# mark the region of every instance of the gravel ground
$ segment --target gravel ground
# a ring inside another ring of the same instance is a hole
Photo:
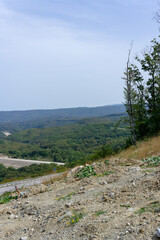
[[[111,159],[109,166],[102,162],[97,163],[93,165],[97,175],[79,180],[71,176],[63,180],[55,182],[53,184],[34,186],[23,190],[23,196],[17,200],[12,200],[10,203],[0,206],[0,239],[5,240],[52,240],[68,240],[72,239],[81,240],[135,240],[139,239],[148,240],[153,240],[160,239],[156,237],[156,230],[160,225],[160,167],[147,168],[141,161],[118,159]],[[106,172],[110,174],[105,175]]]

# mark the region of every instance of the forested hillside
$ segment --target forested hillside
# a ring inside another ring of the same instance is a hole
[[[110,122],[106,119],[91,119],[89,120],[83,120],[76,124],[71,125],[40,129],[31,129],[17,132],[6,138],[6,140],[1,140],[0,148],[0,152],[13,157],[17,158],[40,159],[49,159],[52,161],[56,161],[72,163],[73,162],[84,160],[94,153],[99,150],[105,145],[110,145],[113,151],[117,151],[125,146],[128,135],[128,130],[126,129],[126,125],[122,124],[116,127],[116,122]]]
[[[0,122],[0,139],[5,137],[2,131],[8,131],[11,133],[17,132],[22,130],[36,128],[45,128],[57,126],[63,126],[75,124],[81,124],[85,122],[87,120],[85,119],[64,119],[66,118],[60,119],[54,119],[51,117],[47,118],[40,119],[27,121],[17,122]],[[119,113],[117,114],[112,114],[99,117],[97,119],[105,119],[110,122],[113,121],[117,121],[122,117],[126,116],[126,113]],[[95,119],[97,118],[93,118]]]

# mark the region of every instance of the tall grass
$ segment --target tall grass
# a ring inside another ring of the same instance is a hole
[[[123,158],[140,159],[147,158],[153,156],[160,156],[160,134],[159,136],[144,140],[144,141],[139,142],[134,146],[132,146],[116,155],[115,157]]]
[[[56,175],[48,179],[46,179],[41,183],[45,185],[51,184],[57,181],[60,181],[66,178],[68,173],[68,171],[65,171],[67,172],[59,173],[59,176]]]

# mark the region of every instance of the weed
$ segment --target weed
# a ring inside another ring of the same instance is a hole
[[[141,208],[137,211],[136,212],[136,213],[141,214],[147,212],[160,213],[160,201],[155,201],[153,202],[152,202],[146,206]]]
[[[160,157],[149,157],[151,158],[143,159],[141,160],[146,163],[147,163],[147,166],[150,167],[150,166],[157,167],[159,164],[160,166]]]
[[[8,193],[4,193],[1,197],[0,195],[0,204],[4,204],[7,203],[13,199],[17,199],[19,197],[17,196],[12,196],[10,192],[6,192]]]
[[[88,166],[83,169],[80,169],[77,174],[77,177],[81,179],[87,177],[89,177],[93,175],[97,175],[96,174],[94,171],[94,167],[92,166]]]
[[[97,211],[93,214],[98,217],[99,216],[105,213],[106,213],[106,211],[101,210]]]
[[[142,172],[144,173],[150,173],[154,172],[154,169],[147,169]]]
[[[107,171],[102,174],[98,174],[97,177],[100,177],[107,176],[114,173],[114,171]]]
[[[105,160],[104,163],[107,165],[109,165],[109,160]]]
[[[120,207],[130,208],[130,205],[125,205],[121,204]]]
[[[56,174],[55,176],[48,178],[50,179],[45,179],[42,183],[45,185],[52,184],[57,181],[60,181],[65,179],[68,173],[67,170],[66,172],[60,173],[61,174],[57,176]]]
[[[95,194],[95,197],[97,197],[103,193],[101,192],[97,192],[99,193]]]
[[[106,176],[104,175],[109,175],[114,173],[114,171],[107,171],[102,175]]]
[[[72,225],[76,223],[81,219],[82,219],[84,215],[85,214],[81,213],[74,212],[74,213],[68,220],[67,224],[68,226]]]
[[[102,163],[98,163],[98,166],[102,166]]]
[[[144,213],[148,211],[148,208],[147,207],[144,207],[140,208],[140,209],[135,212],[139,214],[140,214]]]
[[[74,192],[71,193],[65,196],[63,196],[59,198],[57,198],[58,201],[61,200],[71,199],[71,196],[75,194]]]

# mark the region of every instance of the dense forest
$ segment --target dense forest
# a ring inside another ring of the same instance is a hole
[[[39,128],[25,130],[16,132],[11,135],[5,139],[0,139],[0,152],[7,155],[17,158],[35,159],[48,160],[57,162],[76,163],[77,161],[81,161],[88,158],[93,155],[98,151],[99,152],[104,145],[110,145],[113,152],[117,151],[126,146],[126,140],[129,134],[128,130],[125,124],[120,124],[117,128],[117,121],[110,121],[107,119],[87,119],[79,121],[79,123],[70,125],[47,128],[37,129]]]
[[[29,178],[33,178],[38,176],[42,176],[46,174],[50,174],[52,173],[65,171],[67,169],[67,165],[66,167],[60,166],[58,166],[54,164],[39,164],[41,165],[34,164],[30,165],[32,166],[22,167],[18,169],[14,169],[13,167],[9,167],[7,168],[2,164],[0,164],[0,183],[9,182],[7,181],[12,181],[20,179]],[[55,168],[55,172],[54,170]]]
[[[126,141],[129,136],[129,131],[126,124],[122,122],[119,123],[120,119],[127,115],[121,113],[119,114],[112,114],[107,116],[103,116],[99,118],[79,119],[61,119],[53,121],[50,119],[46,119],[22,122],[10,123],[1,123],[1,130],[12,129],[12,134],[6,138],[1,131],[0,140],[0,152],[6,155],[16,158],[44,160],[48,160],[56,162],[65,162],[66,166],[57,166],[54,164],[39,164],[41,165],[34,164],[28,167],[24,167],[17,169],[11,167],[7,168],[0,163],[0,181],[1,183],[18,179],[28,178],[53,173],[53,168],[57,172],[64,171],[76,165],[81,164],[110,155],[118,151],[127,146]],[[40,126],[36,128],[31,128],[34,126]],[[42,125],[39,125],[40,121]]]
[[[12,133],[27,129],[38,128],[49,128],[57,126],[63,126],[75,124],[80,124],[84,122],[86,118],[85,119],[81,119],[73,118],[74,119],[68,118],[64,118],[54,119],[51,117],[46,117],[48,118],[44,118],[35,120],[24,121],[6,122],[0,122],[0,139],[5,138],[5,135],[1,132],[6,131]],[[126,116],[126,115],[125,111],[124,113],[120,113],[107,115],[103,116],[99,116],[98,119],[105,119],[110,122],[114,121],[118,121],[121,117]]]

